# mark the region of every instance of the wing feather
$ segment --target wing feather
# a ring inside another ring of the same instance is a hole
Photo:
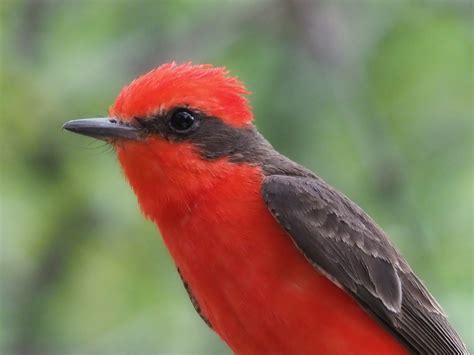
[[[411,351],[417,354],[469,354],[466,347],[459,336],[449,323],[442,309],[391,243],[384,233],[366,213],[346,197],[317,177],[277,175],[270,175],[265,178],[262,193],[269,209],[278,222],[284,227],[298,248],[313,265],[330,279],[348,292],[371,314],[379,321]]]

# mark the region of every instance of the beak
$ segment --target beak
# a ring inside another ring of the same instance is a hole
[[[69,131],[105,141],[117,139],[134,140],[140,140],[143,136],[139,127],[136,127],[122,123],[115,119],[109,118],[91,118],[87,119],[82,119],[72,120],[64,124],[63,128]]]

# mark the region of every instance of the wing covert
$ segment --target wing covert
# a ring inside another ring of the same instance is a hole
[[[459,354],[468,354],[467,349],[456,332],[450,325],[441,308],[413,272],[383,232],[369,216],[353,202],[317,177],[310,177],[279,175],[269,175],[264,180],[262,192],[267,205],[271,213],[287,232],[297,247],[311,263],[331,280],[349,293],[371,314],[414,353]]]

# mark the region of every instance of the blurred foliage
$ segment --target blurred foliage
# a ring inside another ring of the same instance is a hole
[[[278,150],[311,168],[356,201],[383,226],[443,306],[472,349],[474,344],[473,327],[473,78],[473,3],[458,1],[276,1],[132,1],[92,0],[83,1],[3,0],[0,4],[1,22],[1,181],[1,274],[0,343],[3,354],[145,354],[170,353],[221,354],[230,352],[196,315],[154,226],[141,217],[137,202],[122,176],[113,153],[100,143],[61,131],[62,122],[74,118],[104,115],[120,88],[134,77],[168,60],[203,62],[226,66],[249,86],[257,125]]]

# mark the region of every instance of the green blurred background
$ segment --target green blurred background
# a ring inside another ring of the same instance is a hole
[[[70,119],[104,115],[121,87],[135,77],[162,63],[172,60],[224,65],[243,80],[251,91],[257,126],[280,151],[318,172],[321,176],[355,200],[383,226],[442,305],[471,348],[473,344],[473,202],[474,198],[473,139],[473,9],[471,1],[295,1],[130,1],[94,0],[83,1],[1,0],[1,8],[1,186],[1,262],[0,353],[11,354],[227,354],[231,353],[199,319],[186,295],[173,264],[154,226],[140,215],[138,205],[121,172],[113,153],[103,144],[61,130],[61,124]]]

